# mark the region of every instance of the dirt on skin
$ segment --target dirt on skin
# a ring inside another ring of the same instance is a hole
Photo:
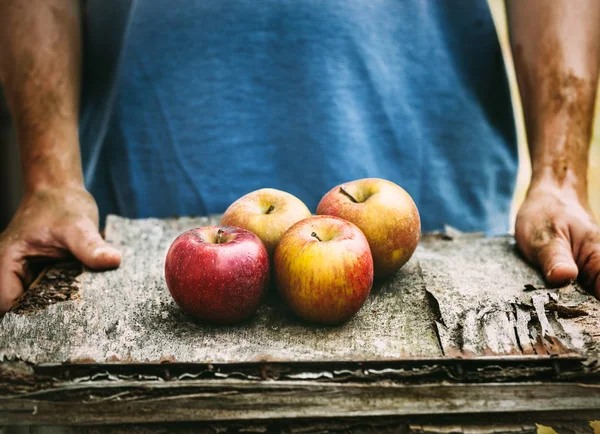
[[[589,149],[592,132],[596,87],[596,82],[588,80],[576,75],[573,71],[564,69],[564,57],[559,41],[548,38],[540,44],[537,59],[526,59],[522,45],[516,44],[514,52],[514,59],[519,81],[527,130],[527,137],[534,162],[533,171],[545,171],[549,169],[559,185],[569,182],[573,182],[584,191],[587,184],[587,170]]]

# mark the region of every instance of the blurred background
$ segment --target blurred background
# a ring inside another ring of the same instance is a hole
[[[4,228],[12,216],[21,197],[20,171],[16,141],[6,106],[0,92],[0,231]],[[526,192],[530,176],[529,156],[527,150],[522,116],[522,112],[508,40],[506,25],[506,16],[504,6],[504,0],[488,0],[494,17],[505,56],[507,69],[510,81],[516,117],[519,142],[520,169],[513,204],[513,211],[511,221],[514,221],[514,216]],[[596,116],[589,171],[591,204],[596,216],[600,219],[600,119],[597,102]]]

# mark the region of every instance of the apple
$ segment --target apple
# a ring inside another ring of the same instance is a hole
[[[339,185],[328,192],[321,200],[317,208],[317,215],[330,215],[340,217],[353,223],[360,228],[368,240],[373,256],[375,277],[379,278],[388,276],[394,273],[408,261],[414,252],[419,242],[421,229],[419,212],[411,196],[402,188],[393,182],[376,178],[366,178]]]
[[[303,219],[311,216],[311,212],[301,200],[289,193],[271,188],[263,188],[244,195],[228,207],[221,220],[222,225],[235,226],[246,229],[254,233],[261,239],[271,257],[276,246],[284,232],[295,223]]]
[[[241,321],[252,315],[257,309],[265,292],[270,275],[268,254],[260,239],[253,233],[240,228],[224,226],[208,226],[191,230],[179,235],[171,245],[166,257],[165,266],[165,277],[168,288],[176,304],[187,314],[205,322],[220,324],[228,324]]]
[[[316,323],[329,324],[341,323],[349,319],[360,309],[370,292],[373,281],[373,262],[371,252],[366,238],[357,226],[340,218],[329,216],[315,216],[303,220],[293,225],[282,237],[275,251],[273,267],[277,286],[282,297],[292,310],[302,319]]]

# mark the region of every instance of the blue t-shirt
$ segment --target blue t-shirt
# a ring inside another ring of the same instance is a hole
[[[465,231],[506,232],[517,165],[515,130],[503,60],[489,8],[485,0],[448,2],[429,0],[179,0],[170,4],[156,0],[135,2],[119,26],[128,29],[112,49],[118,70],[99,93],[112,95],[101,104],[84,103],[84,115],[95,117],[100,110],[106,118],[100,129],[82,125],[82,143],[87,185],[95,196],[103,215],[110,212],[135,217],[222,213],[230,203],[247,192],[264,187],[279,188],[300,197],[313,212],[320,198],[336,184],[364,177],[381,177],[398,183],[412,195],[420,211],[423,230],[437,230],[448,224]],[[101,16],[107,6],[87,15],[98,24],[89,31],[111,33],[116,20]],[[84,79],[93,90],[99,71],[87,67]]]

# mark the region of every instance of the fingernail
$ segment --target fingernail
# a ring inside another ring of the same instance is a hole
[[[99,247],[94,251],[93,256],[94,258],[98,258],[102,256],[120,256],[119,252],[115,249],[110,247]]]
[[[568,267],[569,265],[569,264],[564,262],[560,262],[560,263],[555,264],[550,270],[548,273],[548,277],[551,277],[556,269],[560,267]]]

